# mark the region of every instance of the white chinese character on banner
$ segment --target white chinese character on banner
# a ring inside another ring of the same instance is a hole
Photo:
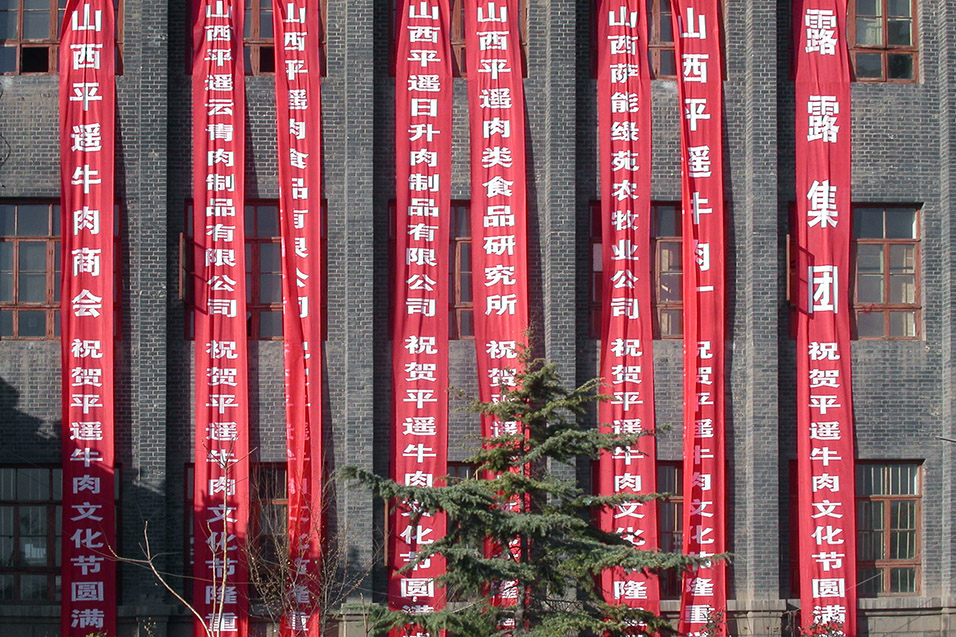
[[[490,340],[486,347],[486,353],[493,359],[514,359],[518,357],[517,348],[517,341],[508,341]]]
[[[710,146],[702,146],[688,147],[688,172],[689,176],[699,178],[712,176],[710,150]]]
[[[838,286],[838,266],[822,265],[820,266],[808,266],[808,282],[811,304],[809,309],[810,313],[822,311],[838,312],[839,291]]]
[[[480,73],[485,73],[489,74],[492,80],[498,80],[501,73],[506,73],[511,72],[511,70],[506,59],[481,59],[478,71]]]
[[[103,100],[103,96],[99,92],[99,82],[84,82],[82,83],[72,83],[72,93],[69,97],[69,102],[82,102],[82,110],[89,111],[90,102]]]
[[[492,88],[490,89],[482,89],[479,93],[479,107],[490,109],[508,109],[512,107],[512,97],[510,88]]]
[[[842,578],[824,578],[822,579],[812,579],[812,595],[814,598],[835,597],[845,597],[845,580]]]
[[[438,36],[440,31],[439,27],[415,25],[408,25],[407,29],[409,33],[408,38],[409,42],[413,43],[422,42],[438,43]]]
[[[810,440],[841,440],[840,422],[811,422],[810,429]]]
[[[693,82],[706,83],[708,78],[708,67],[707,62],[710,58],[709,54],[682,54],[682,77],[685,82]]]
[[[685,98],[684,103],[685,107],[684,112],[685,117],[688,121],[690,130],[696,132],[698,129],[698,121],[711,119],[711,114],[706,112],[707,104],[707,100],[703,98]]]
[[[828,225],[836,228],[838,213],[836,205],[837,185],[831,186],[829,179],[821,182],[814,180],[806,196],[809,202],[808,207],[808,225],[812,227],[819,224],[822,229],[826,229]]]
[[[76,602],[84,601],[89,602],[100,602],[104,601],[104,586],[103,582],[72,582],[71,587],[71,595],[70,600]]]
[[[844,544],[845,540],[840,537],[843,533],[843,528],[828,525],[826,526],[817,526],[811,535],[816,544]]]
[[[816,342],[810,342],[808,346],[808,354],[810,359],[814,361],[827,360],[839,360],[840,356],[838,352],[838,343]]]
[[[71,150],[78,152],[94,152],[102,150],[102,139],[101,126],[98,122],[97,123],[83,124],[73,125],[71,134],[72,144]]]
[[[808,119],[808,128],[807,141],[821,140],[826,143],[836,143],[839,129],[836,124],[839,111],[839,103],[835,96],[819,95],[811,95],[807,103]]]
[[[90,194],[90,185],[97,185],[102,183],[102,179],[95,179],[99,175],[99,171],[92,169],[90,165],[76,166],[70,182],[73,185],[82,185],[84,194]]]
[[[76,11],[71,15],[71,26],[74,31],[91,31],[100,32],[102,29],[102,10],[92,11],[92,5],[88,3],[83,5],[82,12]]]
[[[435,595],[434,578],[406,578],[400,580],[401,597],[416,598],[420,596],[427,597],[432,597]]]
[[[82,230],[89,230],[91,235],[98,235],[100,231],[100,219],[99,210],[92,210],[85,206],[83,208],[73,212],[73,225],[74,235],[78,235]]]
[[[80,248],[71,251],[73,275],[77,276],[82,273],[89,274],[95,277],[100,275],[100,259],[101,249]]]
[[[640,137],[640,130],[638,122],[630,121],[620,121],[616,122],[612,122],[610,128],[610,137],[612,141],[639,141]]]
[[[709,605],[704,604],[702,605],[687,605],[684,612],[685,621],[692,624],[705,624],[711,621],[714,608]]]
[[[830,475],[825,473],[818,476],[812,476],[811,481],[811,490],[815,493],[820,491],[827,490],[835,493],[840,491],[840,483],[839,476],[835,475]]]
[[[516,312],[516,306],[518,298],[516,294],[508,295],[488,295],[486,298],[486,306],[485,315],[490,315],[495,314],[500,316],[505,314],[514,315]]]
[[[101,387],[103,370],[80,367],[76,367],[71,369],[71,385],[75,387],[88,386]]]
[[[441,90],[440,75],[410,75],[408,80],[409,84],[408,91],[430,92],[438,92]]]
[[[498,50],[508,50],[508,39],[507,41],[508,32],[504,31],[478,31],[479,51]]]
[[[629,599],[633,600],[642,599],[648,599],[647,582],[631,581],[613,581],[613,594],[615,599]]]
[[[613,92],[610,97],[611,113],[631,113],[639,111],[639,96],[637,93],[617,92]]]
[[[834,552],[820,552],[811,556],[817,563],[821,565],[821,570],[828,572],[834,569],[839,569],[843,567],[845,555],[846,554]]]
[[[837,18],[832,10],[818,9],[807,9],[804,18],[804,24],[806,28],[806,37],[805,52],[809,53],[818,52],[823,55],[835,55],[837,40],[836,36]]]
[[[71,433],[69,440],[95,441],[99,441],[103,440],[103,436],[102,423],[98,421],[84,421],[82,422],[71,422],[69,425]]]
[[[98,297],[88,290],[84,289],[75,297],[71,301],[71,306],[74,316],[79,317],[96,317],[100,316],[102,307],[102,297]]]
[[[94,628],[103,629],[105,616],[104,611],[97,609],[74,609],[71,613],[71,627],[78,628]]]

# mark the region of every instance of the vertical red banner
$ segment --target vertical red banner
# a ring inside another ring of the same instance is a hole
[[[846,34],[847,0],[798,0],[794,3],[795,51],[796,216],[795,220],[797,284],[797,392],[798,540],[802,627],[837,621],[846,635],[856,635],[855,483],[851,380],[850,321],[851,177],[851,109],[850,78]]]
[[[726,551],[724,351],[725,335],[725,294],[724,198],[722,160],[722,75],[719,3],[708,0],[671,0],[678,76],[681,139],[684,366],[684,466],[683,553],[703,557]],[[707,624],[726,611],[726,567],[724,561],[711,561],[685,571],[682,580],[680,631],[689,635],[700,635]],[[726,634],[726,622],[719,622],[718,634]]]
[[[192,64],[194,213],[195,429],[193,603],[206,625],[216,634],[246,635],[248,628],[247,572],[242,547],[246,540],[249,512],[249,425],[244,212],[244,137],[243,2],[239,0],[198,0],[193,3],[192,26],[193,57]],[[198,619],[193,633],[198,637],[206,634]]]
[[[114,395],[114,317],[115,313],[114,228],[115,33],[113,4],[108,0],[68,0],[64,16],[59,53],[59,92],[61,155],[62,300],[61,319],[63,442],[62,573],[61,635],[81,637],[91,633],[116,634],[116,568],[111,552],[116,546],[115,516]]]
[[[291,606],[281,622],[281,635],[288,637],[320,633],[319,580],[322,534],[322,409],[323,267],[321,176],[321,114],[320,3],[316,0],[290,0],[273,8],[276,63],[277,145],[278,151],[282,263],[283,317],[287,434],[289,560],[292,565],[287,597]]]
[[[471,230],[475,342],[480,400],[490,402],[501,400],[501,387],[515,387],[519,353],[526,344],[529,321],[527,255],[527,197],[525,143],[525,119],[519,6],[517,0],[465,0],[466,62],[469,96],[471,148]],[[482,436],[489,437],[520,433],[518,422],[501,422],[487,415],[482,417]],[[494,602],[508,606],[516,601],[518,590],[514,582],[499,582]],[[488,550],[496,554],[501,548],[489,545]]]
[[[602,260],[602,313],[600,374],[603,380],[602,392],[613,397],[599,406],[599,421],[603,430],[625,435],[655,432],[654,400],[652,283],[650,265],[653,258],[651,239],[651,99],[647,44],[647,19],[644,0],[600,0],[598,7],[598,100],[601,182]],[[622,493],[645,494],[656,492],[656,447],[653,435],[642,436],[636,445],[621,447],[600,456],[598,484],[601,496]],[[634,501],[600,512],[601,529],[617,533],[642,550],[658,549],[657,503]],[[606,601],[659,613],[660,604],[659,582],[657,575],[614,568],[602,573],[602,589]]]
[[[392,479],[407,486],[437,486],[447,471],[449,267],[452,106],[452,64],[450,38],[450,6],[448,0],[407,0],[397,3],[396,104],[396,188],[393,347],[393,380]],[[413,503],[394,502],[390,512],[388,547],[389,568],[388,607],[418,615],[444,607],[445,594],[434,579],[444,572],[444,561],[437,557],[421,562],[409,572],[400,574],[396,571],[412,562],[423,548],[444,536],[446,521],[444,514],[411,517]],[[421,634],[420,630],[412,624],[393,631],[393,635]]]

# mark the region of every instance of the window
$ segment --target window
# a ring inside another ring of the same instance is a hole
[[[848,26],[851,62],[855,73],[855,80],[862,81],[914,82],[917,78],[918,55],[916,21],[916,0],[850,0]]]
[[[59,336],[60,274],[60,206],[52,203],[0,203],[0,338],[27,339],[51,339]]]
[[[675,58],[675,48],[670,0],[647,0],[647,11],[649,36],[648,43],[650,66],[653,78],[677,78],[677,68]]]
[[[465,40],[466,36],[464,6],[464,0],[451,0],[451,33],[452,71],[454,77],[466,77]],[[519,12],[519,28],[523,73],[523,77],[527,77],[527,0],[518,0]],[[394,37],[398,30],[395,24],[397,7],[395,0],[390,0],[390,31],[392,39],[390,50],[392,60],[391,71],[394,76],[397,41]]]
[[[658,501],[658,526],[660,550],[664,552],[682,552],[683,478],[683,469],[681,461],[659,461],[657,468],[657,491],[668,495]],[[669,569],[660,573],[661,598],[666,599],[679,599],[681,595],[681,582],[682,572],[678,569]]]
[[[57,68],[60,27],[65,12],[66,0],[0,0],[0,74],[12,75],[56,72]],[[116,73],[121,74],[121,67],[123,10],[122,3],[114,0],[117,48],[116,53]]]
[[[919,280],[919,211],[913,207],[857,206],[853,207],[854,229],[854,261],[855,269],[852,292],[856,337],[862,339],[918,339],[921,319]]]
[[[451,339],[474,339],[472,272],[470,212],[470,201],[452,201],[453,231],[451,235],[450,273],[451,277],[451,305],[449,330]]]
[[[270,74],[275,72],[275,49],[274,44],[272,0],[248,0],[245,8],[244,31],[244,51],[245,73],[249,75],[255,75]]]
[[[674,339],[682,337],[682,275],[681,204],[673,202],[653,202],[651,208],[653,222],[651,229],[653,255],[652,270],[653,282],[653,303],[655,311],[654,338]],[[591,208],[592,284],[592,336],[600,339],[601,325],[601,309],[603,283],[602,232],[600,202],[592,202]]]
[[[860,595],[875,596],[890,594],[914,594],[919,592],[920,572],[920,515],[921,473],[919,463],[901,463],[881,464],[860,462],[856,465],[858,582]]]
[[[60,601],[62,470],[58,467],[33,465],[28,467],[0,467],[0,602],[28,602],[47,603]],[[115,499],[119,500],[120,476],[118,466],[115,470]]]
[[[273,202],[249,202],[244,207],[247,320],[248,339],[275,340],[282,338],[282,308],[281,263],[278,204]],[[188,338],[192,338],[194,321],[193,303],[192,249],[186,249],[192,242],[184,241],[181,247],[181,259],[183,266],[181,273],[181,288],[182,298],[186,304]],[[187,207],[186,233],[184,238],[192,240],[192,207],[190,203]]]

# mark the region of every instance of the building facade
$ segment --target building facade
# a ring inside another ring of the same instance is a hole
[[[849,22],[853,83],[854,322],[853,362],[856,435],[860,634],[956,635],[956,534],[952,526],[956,484],[956,227],[956,193],[950,193],[956,170],[956,4],[948,0],[851,0]],[[727,431],[731,634],[790,635],[796,606],[791,531],[796,434],[796,368],[790,306],[790,213],[796,197],[790,1],[723,0],[728,279]],[[146,524],[162,570],[181,576],[188,558],[189,471],[192,460],[192,344],[186,292],[192,137],[186,2],[118,1],[121,74],[117,78],[118,313],[116,408],[120,553],[136,557]],[[56,58],[57,1],[11,0],[0,8],[0,233],[0,635],[58,635],[58,515],[61,412],[58,327],[59,148]],[[388,0],[326,0],[323,96],[324,192],[327,210],[326,442],[330,469],[347,465],[388,473],[391,418],[389,338],[391,203],[394,198],[394,84],[391,40],[393,3]],[[593,3],[587,0],[524,0],[527,105],[531,311],[535,349],[556,362],[569,385],[597,375],[595,264],[600,242],[592,217],[599,194]],[[247,0],[246,160],[252,445],[261,475],[281,470],[285,440],[278,253],[275,112],[270,0]],[[680,491],[682,363],[678,202],[680,197],[678,106],[668,2],[649,1],[653,111],[652,195],[655,205],[656,403],[661,483]],[[329,512],[344,551],[363,576],[353,600],[381,596],[383,509],[366,491],[338,486]],[[124,563],[120,569],[122,634],[188,634],[189,618],[145,571]],[[449,246],[455,261],[451,385],[477,393],[474,341],[469,338],[469,240],[465,221]],[[458,216],[467,217],[470,182],[466,78],[455,79],[453,195]],[[449,460],[460,463],[474,448],[478,425],[473,413],[450,410]],[[679,493],[661,510],[662,539],[679,544]],[[349,632],[363,635],[360,619],[345,617]],[[283,494],[277,491],[262,500],[281,509]],[[676,589],[664,610],[677,612]]]

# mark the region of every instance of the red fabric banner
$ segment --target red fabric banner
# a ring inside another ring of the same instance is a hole
[[[192,27],[193,57],[192,67],[194,212],[193,217],[194,256],[195,384],[195,432],[193,602],[206,624],[216,633],[247,635],[247,574],[242,546],[246,540],[249,512],[249,445],[244,205],[244,135],[243,2],[239,0],[203,0],[193,3]],[[194,632],[198,637],[206,634],[197,620]]]
[[[525,118],[518,0],[465,0],[465,33],[470,115],[471,153],[471,230],[475,342],[480,400],[487,402],[500,400],[502,387],[514,387],[520,350],[526,344],[529,319],[527,258],[527,199],[525,145]],[[482,437],[520,433],[518,422],[501,423],[493,417],[482,416]],[[516,601],[518,590],[514,582],[499,582],[494,602],[508,606]],[[488,545],[488,551],[496,555],[502,548]]]
[[[59,93],[61,153],[62,302],[61,321],[63,439],[62,574],[61,635],[80,637],[93,633],[116,634],[116,568],[111,552],[116,546],[115,518],[114,433],[114,212],[115,42],[113,3],[108,0],[68,0],[64,16],[59,53],[60,82]]]
[[[280,191],[280,220],[282,243],[283,318],[287,431],[289,561],[293,566],[287,597],[294,606],[282,620],[280,633],[285,637],[320,633],[319,577],[322,531],[322,349],[323,327],[322,271],[321,128],[320,3],[316,0],[292,0],[276,7],[273,13],[276,54],[277,137]]]
[[[796,217],[795,222],[797,283],[797,381],[798,533],[801,610],[801,624],[807,628],[815,623],[840,622],[844,635],[856,635],[855,481],[851,381],[850,321],[851,175],[851,121],[850,78],[846,34],[847,0],[796,0],[794,7],[795,42],[796,156]]]
[[[396,74],[396,149],[395,292],[393,330],[393,382],[392,479],[408,486],[438,486],[447,472],[449,267],[452,106],[452,63],[450,41],[450,6],[448,0],[408,0],[398,3]],[[444,592],[434,579],[444,572],[444,561],[437,556],[419,563],[413,570],[399,575],[397,570],[414,561],[419,551],[445,535],[446,521],[444,514],[412,517],[411,503],[396,502],[390,512],[388,607],[416,614],[429,612],[445,606]],[[421,632],[411,625],[393,631],[392,635],[412,635]]]
[[[603,429],[624,435],[655,432],[654,402],[652,281],[650,267],[653,257],[651,238],[651,109],[650,70],[647,66],[647,19],[644,0],[600,0],[598,7],[598,99],[601,181],[602,259],[602,314],[600,374],[604,381],[602,392],[613,397],[599,406],[599,421]],[[653,435],[642,436],[636,445],[618,448],[600,457],[598,484],[601,495],[624,493],[645,494],[656,492],[656,447]],[[635,501],[600,511],[601,528],[621,535],[643,550],[658,549],[657,503]],[[659,613],[660,603],[658,576],[615,568],[602,573],[602,589],[606,601]]]
[[[671,0],[678,74],[678,99],[681,115],[682,235],[684,359],[684,466],[683,553],[703,557],[726,551],[724,355],[725,331],[724,203],[722,159],[722,78],[719,3],[705,0]],[[701,634],[707,623],[726,611],[726,567],[724,561],[715,561],[688,570],[683,574],[679,630],[692,636]],[[726,624],[719,621],[718,635],[726,635]]]

